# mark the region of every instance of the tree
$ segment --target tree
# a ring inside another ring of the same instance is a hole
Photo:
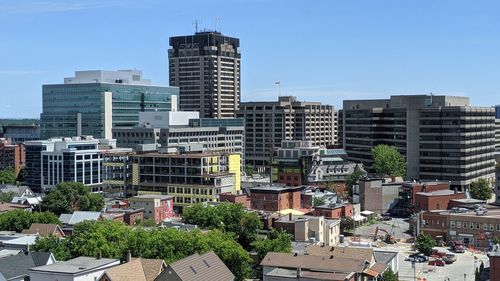
[[[341,220],[340,225],[341,231],[345,233],[345,232],[349,232],[354,230],[354,222],[353,218],[347,217],[342,217]]]
[[[0,184],[15,184],[16,182],[16,174],[13,168],[7,168],[5,169],[0,170]]]
[[[321,206],[325,204],[326,200],[324,196],[322,197],[313,197],[313,201],[312,203],[314,207],[319,206]]]
[[[354,171],[346,177],[345,183],[349,196],[353,197],[353,188],[362,177],[365,176],[366,172],[356,167]]]
[[[491,197],[493,192],[490,186],[490,183],[485,179],[480,178],[476,181],[472,182],[470,186],[469,192],[472,198],[482,200],[489,200]]]
[[[402,177],[406,176],[406,166],[407,166],[405,158],[401,155],[395,146],[389,146],[384,144],[380,144],[372,148],[373,162],[373,167],[376,173],[381,176]]]
[[[69,239],[61,239],[51,234],[50,235],[41,237],[37,237],[33,246],[33,251],[44,252],[52,252],[57,261],[62,261],[70,259],[73,257],[70,250]]]
[[[51,224],[49,223],[59,224],[60,222],[57,216],[56,217],[53,213],[47,212],[38,213],[38,212],[31,213],[24,210],[13,210],[0,214],[0,230],[3,230],[20,232],[24,229],[28,229],[32,223],[38,223]]]
[[[1,192],[0,195],[0,202],[6,203],[10,203],[12,200],[16,195],[16,193],[14,192]]]
[[[150,219],[146,219],[137,223],[137,225],[144,227],[155,227],[157,224],[155,220],[151,218]]]
[[[251,176],[253,175],[255,171],[254,172],[254,167],[250,165],[246,165],[245,168],[245,173],[247,176]]]
[[[274,231],[266,238],[261,238],[253,242],[252,245],[253,248],[257,253],[258,258],[260,262],[265,256],[269,252],[275,252],[290,253],[292,249],[292,236],[286,232],[278,231]]]
[[[424,254],[425,255],[429,256],[432,252],[432,248],[436,246],[436,241],[430,236],[426,234],[421,234],[417,236],[416,243],[416,247],[419,252]]]
[[[391,268],[388,268],[382,275],[382,281],[398,281],[398,277],[396,273],[393,272]]]
[[[91,193],[90,188],[81,183],[73,182],[65,182],[59,184],[44,197],[41,206],[43,210],[50,211],[58,215],[65,213],[72,213],[75,211],[101,211],[104,206],[104,198],[99,194]]]

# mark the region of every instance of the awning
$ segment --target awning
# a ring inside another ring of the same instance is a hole
[[[368,219],[365,217],[360,215],[356,215],[353,217],[354,221],[362,221]]]
[[[361,215],[368,216],[374,214],[374,212],[367,210],[365,210],[361,212],[360,211]]]

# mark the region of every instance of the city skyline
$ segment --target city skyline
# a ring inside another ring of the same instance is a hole
[[[210,2],[190,1],[179,4],[154,0],[140,1],[90,1],[69,0],[41,1],[31,0],[0,2],[0,31],[4,36],[0,48],[0,97],[0,118],[40,118],[42,85],[60,83],[75,71],[96,69],[111,70],[136,68],[144,71],[144,76],[156,85],[168,86],[168,39],[172,36],[186,35],[195,33],[194,22],[198,20],[198,28],[216,29],[227,35],[241,39],[242,67],[242,101],[276,100],[279,86],[274,83],[280,81],[281,95],[295,95],[301,100],[318,101],[340,108],[344,99],[384,98],[390,95],[415,94],[463,95],[471,97],[471,105],[491,106],[500,103],[495,83],[500,71],[500,39],[495,35],[500,25],[500,21],[493,13],[500,4],[493,1],[478,1],[471,4],[467,1],[421,1],[417,3],[401,3],[397,1],[378,1],[374,3],[359,1],[253,1],[247,0]],[[21,100],[23,104],[22,110],[17,106]]]

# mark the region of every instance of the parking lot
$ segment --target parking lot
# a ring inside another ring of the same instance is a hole
[[[380,249],[399,251],[399,280],[404,281],[411,281],[416,280],[413,278],[425,278],[428,280],[435,280],[439,281],[448,279],[452,281],[457,280],[474,281],[474,275],[475,267],[479,267],[482,261],[484,263],[484,267],[488,266],[488,259],[484,253],[477,253],[473,256],[471,252],[467,251],[461,254],[456,254],[457,260],[452,264],[448,264],[442,267],[436,266],[429,266],[427,262],[419,263],[415,263],[415,271],[413,268],[411,262],[405,261],[405,257],[412,253],[410,244],[395,244]],[[437,247],[436,248],[443,252],[452,253],[447,249],[449,248]]]

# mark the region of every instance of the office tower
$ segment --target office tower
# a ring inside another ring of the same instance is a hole
[[[226,36],[216,31],[197,32],[193,35],[170,37],[170,47],[168,51],[169,61],[169,85],[180,87],[180,109],[184,111],[200,111],[200,118],[234,118],[240,103],[240,64],[239,39]]]
[[[500,152],[500,105],[496,105],[498,106],[495,106],[495,116],[496,120],[495,121],[496,125],[495,129],[495,133],[496,145],[495,143],[496,151],[499,152]]]
[[[116,141],[103,139],[99,140],[95,139],[91,136],[78,137],[32,141],[25,142],[26,150],[25,183],[35,192],[40,193],[50,189],[59,183],[64,182],[79,182],[91,187],[93,192],[100,191],[103,179],[102,174],[102,150],[110,151],[116,148]]]
[[[280,146],[282,140],[310,140],[314,146],[320,146],[333,145],[337,144],[337,123],[335,109],[330,105],[324,105],[318,102],[312,102],[298,101],[296,97],[290,96],[282,96],[276,101],[246,102],[242,103],[238,112],[237,117],[245,119],[246,132],[245,141],[246,145],[245,150],[246,155],[245,157],[246,163],[260,169],[270,169],[275,148]]]
[[[128,127],[137,125],[139,112],[144,111],[169,111],[176,108],[178,89],[174,87],[152,86],[150,80],[142,79],[142,72],[138,70],[130,70],[108,71],[98,70],[94,71],[75,71],[75,77],[65,78],[63,84],[43,85],[43,92],[41,122],[42,140],[54,137],[68,137],[86,135],[92,135],[98,138],[111,138],[111,128],[116,127]]]
[[[34,124],[28,125],[3,125],[3,137],[10,140],[13,145],[21,144],[25,142],[25,141],[38,140],[40,139],[40,125]]]
[[[495,113],[493,108],[479,107],[473,107],[469,105],[469,98],[463,97],[424,95],[409,95],[407,96],[392,96],[388,99],[370,100],[345,100],[343,104],[343,132],[344,146],[350,160],[363,163],[369,170],[372,165],[372,159],[371,148],[379,144],[386,144],[395,146],[407,159],[408,179],[435,180],[451,181],[451,188],[467,189],[470,183],[480,178],[494,181],[494,138]]]
[[[119,147],[127,147],[137,149],[140,145],[157,144],[164,148],[172,148],[189,144],[201,144],[205,150],[224,152],[235,152],[240,154],[242,159],[244,158],[244,120],[239,118],[233,119],[222,119],[200,118],[198,112],[141,112],[139,116],[139,125],[131,128],[113,128],[113,138],[115,138]]]

